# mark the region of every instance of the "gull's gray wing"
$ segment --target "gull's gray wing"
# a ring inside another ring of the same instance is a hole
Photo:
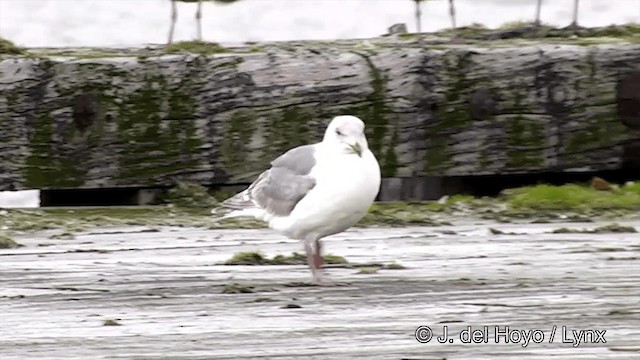
[[[263,173],[244,191],[224,201],[221,206],[235,209],[261,208],[273,215],[282,216],[288,216],[297,204],[315,185],[315,179],[308,174],[315,165],[315,145],[305,145],[291,149],[271,162],[272,167]]]

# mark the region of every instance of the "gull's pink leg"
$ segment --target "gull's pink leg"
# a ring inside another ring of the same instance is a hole
[[[314,251],[313,255],[314,265],[318,272],[318,275],[315,280],[318,285],[325,286],[335,286],[336,284],[332,281],[322,276],[323,272],[321,268],[324,263],[324,260],[322,256],[321,249],[322,249],[321,244],[319,240],[315,240],[313,249]]]
[[[310,242],[306,241],[304,241],[305,251],[307,256],[308,264],[310,270],[314,279],[317,283],[320,279],[316,265],[314,254],[314,251]]]
[[[320,241],[316,239],[315,243],[314,262],[314,264],[317,269],[321,269],[324,263],[324,260],[322,256],[321,245]]]

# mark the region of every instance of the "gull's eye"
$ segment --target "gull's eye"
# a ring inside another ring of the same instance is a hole
[[[342,136],[344,134],[338,129],[336,129],[336,133],[338,136]]]

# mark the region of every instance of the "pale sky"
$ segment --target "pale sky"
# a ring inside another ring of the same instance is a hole
[[[405,22],[411,31],[415,31],[414,0],[241,0],[235,4],[223,5],[208,2],[204,3],[203,27],[205,41],[234,42],[270,40],[360,38],[382,35],[390,25]],[[133,46],[166,41],[170,17],[170,0],[0,0],[0,35],[24,46]],[[458,25],[468,25],[477,21],[491,28],[510,21],[530,19],[534,16],[536,0],[456,0]],[[580,24],[588,26],[640,22],[640,0],[581,0]],[[432,0],[423,4],[423,28],[428,31],[449,27],[448,1]],[[560,26],[570,24],[573,0],[545,0],[542,15],[543,21]],[[195,4],[179,3],[175,40],[189,40],[195,36]]]

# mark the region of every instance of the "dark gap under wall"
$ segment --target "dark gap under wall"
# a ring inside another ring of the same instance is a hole
[[[504,189],[543,183],[557,185],[568,183],[587,183],[595,176],[601,177],[608,181],[615,183],[622,183],[633,180],[640,180],[640,171],[636,169],[623,170],[573,173],[562,172],[554,173],[539,173],[481,176],[442,177],[435,176],[406,178],[387,178],[383,179],[380,192],[376,201],[409,201],[436,200],[446,195],[465,194],[477,196],[496,196]],[[158,204],[162,194],[166,193],[167,188],[100,188],[92,189],[41,190],[41,207],[88,206],[129,206]],[[250,184],[240,184],[218,185],[210,189],[231,194],[241,191]]]
[[[629,169],[623,170],[573,173],[563,172],[552,173],[548,172],[538,173],[480,176],[440,177],[435,176],[411,178],[389,178],[383,179],[380,192],[377,201],[405,201],[436,200],[446,195],[466,194],[478,197],[484,196],[495,197],[504,189],[540,184],[562,185],[568,183],[588,183],[595,175],[613,183],[623,183],[627,181],[640,180],[640,171]]]
[[[41,190],[40,195],[41,207],[87,206],[124,206],[151,205],[156,203],[158,196],[163,193],[167,189],[155,188],[144,189],[138,188],[98,188],[94,189],[71,189],[49,190]]]

